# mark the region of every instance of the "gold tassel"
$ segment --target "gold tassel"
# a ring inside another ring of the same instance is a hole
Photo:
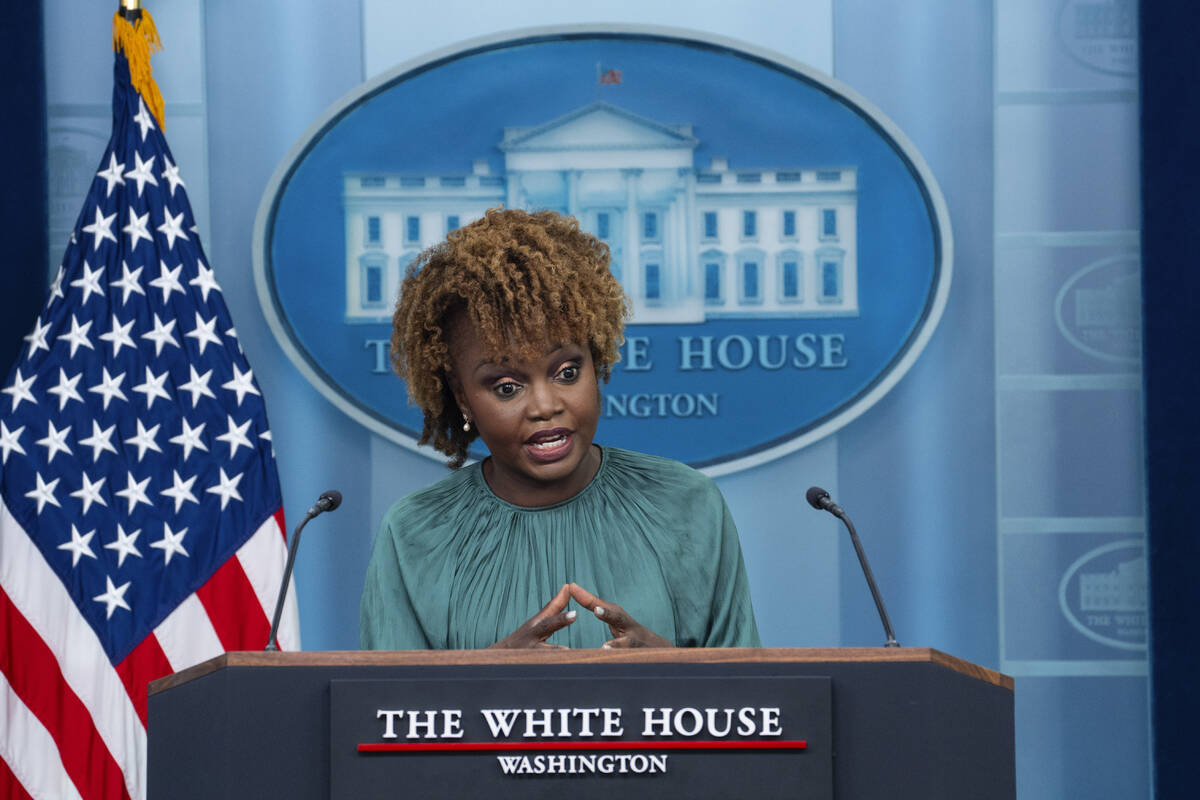
[[[143,9],[139,20],[134,25],[127,21],[119,10],[114,14],[113,29],[113,46],[115,50],[123,53],[128,61],[132,85],[140,94],[162,130],[164,130],[164,101],[152,74],[150,59],[151,54],[163,49],[153,20],[148,11]]]

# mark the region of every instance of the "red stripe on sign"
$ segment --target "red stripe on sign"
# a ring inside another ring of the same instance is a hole
[[[149,634],[116,667],[116,671],[126,690],[143,726],[147,726],[148,710],[148,683],[159,678],[170,674],[174,671],[166,655],[154,634]]]
[[[287,528],[286,530],[284,511],[282,507],[277,510],[273,516],[285,541],[287,540]]]
[[[4,759],[0,757],[0,796],[9,800],[33,800],[12,772],[10,767]]]
[[[679,750],[795,750],[806,749],[807,743],[803,740],[710,740],[690,741],[672,740],[668,741],[613,741],[591,742],[578,741],[560,742],[543,741],[510,743],[498,742],[465,743],[461,742],[411,743],[364,743],[358,745],[358,752],[518,751],[537,751]]]
[[[0,667],[14,692],[54,738],[65,770],[83,798],[129,798],[122,772],[103,741],[87,708],[67,683],[53,653],[0,586]]]
[[[269,621],[261,608],[258,598],[238,559],[234,557],[227,560],[197,591],[197,596],[204,607],[223,648],[227,651],[257,649],[265,643],[270,629]]]

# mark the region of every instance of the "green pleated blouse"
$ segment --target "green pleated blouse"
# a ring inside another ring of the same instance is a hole
[[[738,535],[727,506],[711,478],[670,459],[603,447],[601,465],[594,479],[578,495],[550,507],[518,507],[497,497],[487,486],[479,463],[460,469],[434,485],[398,501],[386,515],[376,539],[365,582],[360,614],[360,636],[363,649],[482,649],[507,636],[537,612],[568,582],[575,582],[605,600],[620,605],[640,623],[679,646],[760,646]],[[548,641],[574,648],[597,648],[612,637],[606,626],[586,610],[568,627],[555,633]]]

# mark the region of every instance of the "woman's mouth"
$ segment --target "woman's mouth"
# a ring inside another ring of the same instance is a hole
[[[526,449],[531,458],[538,461],[545,462],[556,461],[566,456],[572,448],[574,440],[572,432],[564,428],[557,428],[552,430],[540,431],[526,441]]]

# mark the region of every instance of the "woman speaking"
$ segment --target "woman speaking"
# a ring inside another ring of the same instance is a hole
[[[418,256],[406,275],[393,318],[392,360],[425,418],[420,441],[449,456],[450,476],[399,501],[387,513],[375,541],[361,604],[360,635],[364,649],[733,646],[759,646],[737,531],[719,490],[709,478],[673,460],[598,445],[594,441],[601,408],[600,381],[607,381],[617,357],[628,306],[620,285],[610,273],[608,247],[580,229],[573,218],[549,212],[493,210]],[[483,461],[464,467],[469,445],[479,436],[490,453]]]

